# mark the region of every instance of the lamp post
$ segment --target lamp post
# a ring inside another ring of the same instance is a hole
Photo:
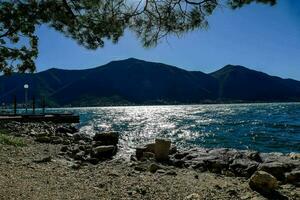
[[[27,84],[24,85],[25,95],[25,111],[27,115],[27,109],[28,103],[27,105],[28,101],[28,91],[29,85]]]

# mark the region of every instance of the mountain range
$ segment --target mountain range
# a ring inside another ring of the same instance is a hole
[[[300,101],[300,82],[292,79],[284,79],[246,68],[242,66],[228,65],[212,73],[207,74],[199,71],[189,71],[172,66],[160,63],[149,62],[132,58],[111,62],[102,66],[90,69],[78,70],[66,70],[54,68],[39,73],[27,74],[21,74],[15,73],[9,76],[0,76],[0,102],[11,103],[15,94],[19,103],[24,102],[24,84],[29,84],[29,99],[34,95],[38,102],[44,96],[49,107],[59,106],[92,106],[125,105],[162,104],[181,104],[204,103],[237,102],[264,102],[287,101]]]

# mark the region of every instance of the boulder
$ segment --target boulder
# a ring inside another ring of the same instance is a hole
[[[292,167],[293,167],[291,163],[286,163],[288,162],[283,163],[279,162],[271,162],[269,163],[263,163],[259,165],[258,170],[267,172],[271,174],[277,178],[277,179],[281,181],[285,179],[285,173],[291,171]]]
[[[255,161],[254,161],[247,159],[235,159],[229,166],[231,171],[238,176],[246,177],[250,177],[256,170],[258,166],[258,163]]]
[[[152,173],[154,173],[158,170],[163,168],[159,165],[155,163],[153,163],[149,166],[149,171]]]
[[[296,171],[292,171],[285,174],[286,181],[287,183],[298,184],[296,185],[300,184],[300,170],[294,170]]]
[[[155,156],[156,160],[161,161],[165,161],[169,159],[169,153],[171,145],[171,141],[170,140],[160,139],[156,139],[155,142]]]
[[[110,158],[116,154],[116,146],[112,145],[109,145],[105,146],[101,146],[95,147],[92,151],[92,157],[95,157],[100,159],[103,158]]]
[[[101,141],[103,145],[117,145],[118,143],[119,137],[119,133],[117,132],[103,132],[101,133],[96,133],[93,138],[94,141]]]
[[[256,171],[251,177],[249,182],[249,186],[254,190],[260,193],[267,194],[269,194],[275,191],[278,187],[278,182],[276,178],[270,174],[264,171]]]
[[[211,172],[217,173],[221,173],[224,169],[228,169],[229,165],[228,161],[225,160],[221,158],[217,158],[219,159],[206,160],[205,163],[207,169]]]

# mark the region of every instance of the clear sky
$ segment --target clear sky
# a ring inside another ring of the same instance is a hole
[[[144,49],[133,33],[127,32],[117,44],[106,43],[105,47],[94,51],[88,50],[80,46],[74,41],[44,26],[38,29],[38,33],[40,40],[39,48],[40,52],[37,62],[37,71],[41,71],[52,67],[68,69],[81,69],[94,67],[102,65],[114,60],[125,59],[131,57],[150,61],[161,62],[190,70],[194,70],[206,72],[212,72],[222,67],[227,64],[236,64],[245,66],[249,68],[265,72],[273,75],[300,80],[300,0],[278,0],[278,4],[273,7],[260,4],[254,4],[235,11],[224,9],[220,9],[212,15],[209,19],[210,26],[208,30],[198,30],[187,34],[180,38],[174,37],[170,37],[166,40],[162,40],[156,48]]]

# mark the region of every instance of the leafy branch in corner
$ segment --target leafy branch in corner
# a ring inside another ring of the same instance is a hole
[[[199,28],[204,29],[208,27],[207,17],[211,15],[219,7],[227,7],[233,9],[237,9],[253,2],[275,5],[277,0],[14,0],[10,1],[4,0],[0,0],[0,72],[7,74],[11,73],[15,71],[22,72],[35,72],[35,60],[38,55],[38,37],[36,34],[37,27],[44,24],[75,40],[81,45],[89,49],[95,49],[103,47],[105,40],[109,40],[115,43],[123,36],[125,30],[128,29],[136,33],[144,47],[151,47],[156,45],[163,38],[171,34],[179,36],[186,32],[194,30]]]

